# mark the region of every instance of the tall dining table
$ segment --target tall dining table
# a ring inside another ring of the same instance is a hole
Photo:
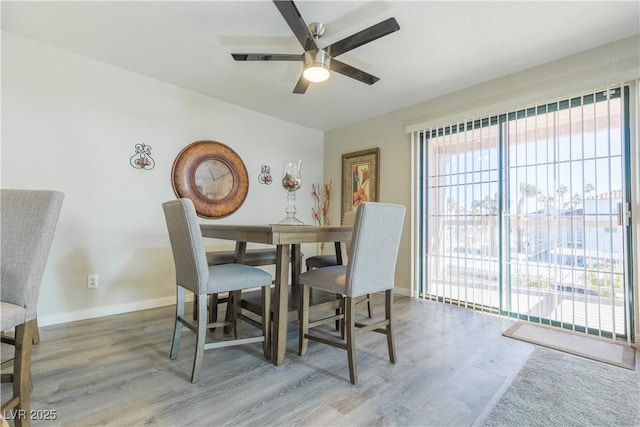
[[[301,268],[301,259],[300,244],[305,243],[328,242],[343,242],[350,241],[353,227],[349,226],[282,225],[278,224],[258,225],[205,224],[201,224],[202,237],[230,240],[236,241],[236,262],[241,263],[244,258],[247,242],[274,245],[276,246],[277,259],[275,277],[275,291],[273,321],[272,361],[277,365],[283,364],[285,358],[287,330],[288,306],[288,288],[289,266],[290,258],[293,270],[292,285],[297,285],[297,278]]]

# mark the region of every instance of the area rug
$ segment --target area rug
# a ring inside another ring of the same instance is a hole
[[[533,353],[488,416],[483,425],[487,426],[640,426],[640,373],[537,346]]]
[[[580,356],[632,370],[635,370],[635,349],[626,343],[618,343],[608,340],[604,340],[583,334],[578,334],[558,328],[524,322],[517,322],[502,334],[505,336]]]

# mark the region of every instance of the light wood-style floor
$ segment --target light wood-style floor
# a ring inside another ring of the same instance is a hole
[[[286,363],[278,367],[262,358],[261,344],[219,349],[206,352],[200,381],[196,384],[189,383],[195,341],[193,333],[185,329],[177,361],[169,360],[174,310],[173,306],[41,328],[41,344],[34,347],[32,410],[55,410],[56,421],[33,421],[34,426],[80,426],[103,425],[123,426],[288,425],[389,425],[452,426],[481,425],[491,409],[533,350],[534,346],[500,336],[511,324],[511,320],[429,301],[398,297],[395,304],[398,363],[390,365],[384,335],[367,333],[357,341],[358,386],[349,384],[346,351],[311,342],[306,356],[297,356],[297,323],[290,323]],[[2,359],[10,358],[11,348],[2,345]],[[376,313],[382,313],[382,299],[376,300]],[[10,390],[6,384],[2,386],[3,400]],[[254,329],[246,324],[244,332]]]

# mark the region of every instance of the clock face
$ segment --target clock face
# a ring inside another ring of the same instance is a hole
[[[223,199],[231,194],[234,184],[234,177],[230,168],[227,164],[219,160],[205,160],[196,167],[195,174],[196,189],[201,196],[212,201],[218,201]]]
[[[191,199],[199,216],[206,218],[219,218],[227,216],[236,211],[243,203],[248,192],[248,175],[244,164],[238,154],[229,147],[219,142],[206,140],[204,141],[197,141],[184,148],[178,155],[173,165],[172,174],[174,192],[177,196]]]

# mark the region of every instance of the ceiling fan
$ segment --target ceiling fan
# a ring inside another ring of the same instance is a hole
[[[335,57],[370,42],[399,30],[400,28],[395,18],[390,18],[323,48],[319,48],[318,41],[325,34],[326,27],[321,23],[312,23],[307,26],[293,1],[286,1],[274,0],[274,3],[304,49],[304,54],[231,53],[232,57],[237,61],[302,61],[304,65],[303,71],[293,91],[297,94],[304,94],[311,82],[320,82],[329,78],[329,70],[334,71],[372,86],[379,78],[335,59]]]

